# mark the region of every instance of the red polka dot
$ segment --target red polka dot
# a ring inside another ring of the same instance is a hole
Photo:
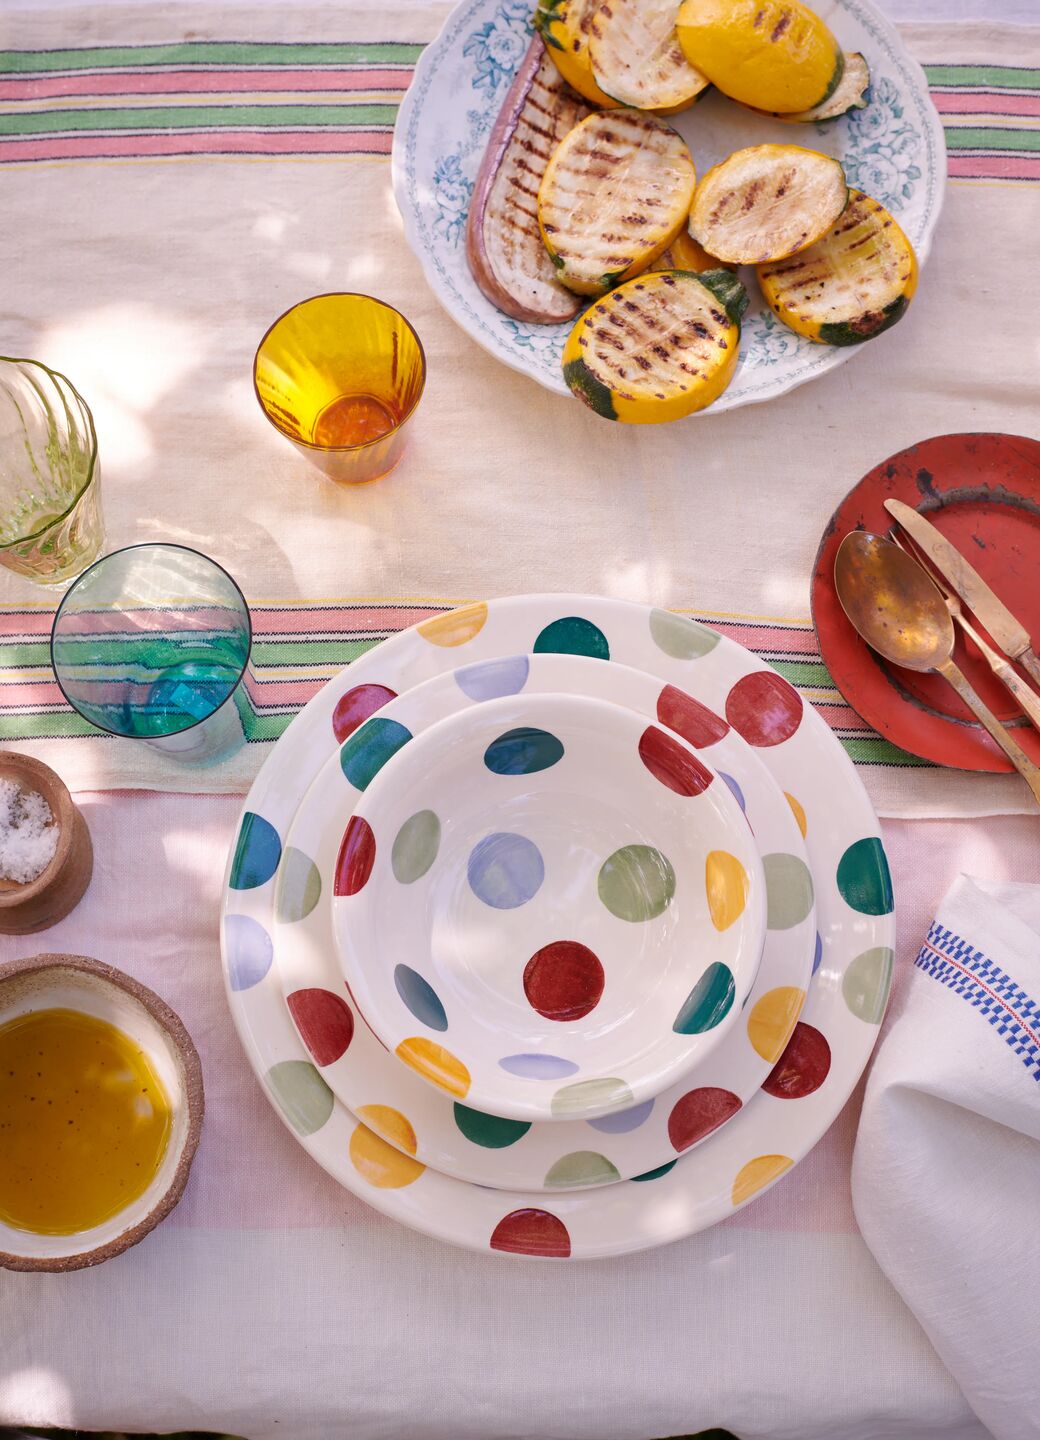
[[[803,710],[803,702],[797,691],[774,671],[761,671],[745,676],[732,687],[726,702],[726,718],[748,744],[764,747],[779,744],[791,737],[798,730]]]
[[[375,861],[376,845],[375,838],[370,826],[362,817],[352,816],[345,830],[338,855],[335,873],[334,892],[336,896],[350,896],[359,892],[368,881]]]
[[[544,1210],[528,1208],[511,1211],[496,1225],[490,1240],[490,1248],[522,1255],[567,1258],[571,1255],[571,1241],[566,1226],[555,1216]]]
[[[696,748],[705,748],[724,738],[730,728],[726,721],[695,699],[675,686],[667,685],[661,692],[657,704],[657,717],[662,724],[683,737],[687,742]]]
[[[762,1087],[769,1094],[780,1099],[799,1099],[814,1093],[826,1080],[831,1064],[831,1052],[828,1042],[818,1029],[799,1021],[784,1052]]]
[[[369,717],[396,697],[396,692],[382,685],[364,684],[353,688],[344,694],[337,703],[331,719],[336,740],[342,743]]]
[[[714,778],[713,773],[675,739],[656,727],[652,726],[646,729],[639,742],[639,755],[647,769],[666,787],[683,796],[695,796],[706,790]]]
[[[526,996],[533,1008],[546,1018],[562,1022],[581,1019],[593,1010],[602,996],[604,987],[604,970],[596,955],[584,945],[574,941],[558,941],[543,947],[529,960],[524,972],[523,983]]]
[[[354,1019],[352,1011],[340,996],[320,988],[309,988],[294,992],[287,997],[287,1004],[300,1035],[317,1065],[326,1066],[339,1059],[350,1045],[354,1031]]]
[[[674,1149],[680,1152],[689,1148],[723,1124],[741,1108],[741,1101],[737,1095],[725,1089],[716,1087],[701,1087],[686,1093],[676,1102],[668,1118],[668,1135]]]

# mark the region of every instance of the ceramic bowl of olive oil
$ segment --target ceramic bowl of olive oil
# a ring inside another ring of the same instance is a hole
[[[0,964],[0,1266],[16,1270],[65,1271],[98,1264],[136,1244],[170,1212],[182,1196],[198,1141],[205,1107],[199,1056],[180,1018],[153,991],[109,965],[80,955],[48,954]]]

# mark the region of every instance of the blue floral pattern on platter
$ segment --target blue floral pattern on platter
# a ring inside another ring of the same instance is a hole
[[[529,0],[463,0],[421,58],[394,131],[394,188],[408,238],[438,298],[461,327],[497,358],[553,390],[566,394],[559,361],[569,326],[541,326],[506,318],[483,297],[469,273],[464,242],[466,215],[485,146],[515,72],[531,40]],[[919,66],[909,58],[893,27],[865,0],[840,0],[830,21],[845,49],[863,52],[872,72],[868,107],[800,136],[789,126],[751,115],[715,93],[672,121],[688,141],[700,174],[737,147],[767,141],[808,144],[841,158],[850,184],[869,193],[895,213],[924,262],[942,202],[945,173],[944,135]],[[741,363],[730,387],[712,407],[711,413],[774,397],[844,362],[855,350],[819,346],[785,328],[764,305],[752,270],[743,270],[751,301],[743,326]]]

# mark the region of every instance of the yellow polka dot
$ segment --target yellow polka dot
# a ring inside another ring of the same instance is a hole
[[[400,1059],[432,1083],[461,1098],[467,1095],[471,1083],[471,1077],[465,1065],[447,1049],[424,1037],[412,1037],[400,1042],[395,1052]]]
[[[750,1042],[757,1053],[769,1063],[775,1063],[780,1057],[789,1039],[806,998],[805,991],[797,987],[777,987],[762,995],[752,1007],[747,1020],[747,1031]]]
[[[788,792],[784,792],[788,803],[793,813],[803,838],[805,838],[807,831],[807,821],[804,809],[798,800]]]
[[[792,1166],[793,1162],[790,1158],[782,1155],[774,1154],[758,1156],[744,1165],[735,1178],[732,1190],[732,1202],[734,1206],[739,1206],[781,1175]]]
[[[413,1127],[406,1117],[399,1111],[391,1107],[377,1104],[359,1106],[355,1112],[358,1118],[365,1121],[373,1130],[392,1143],[396,1149],[412,1156],[417,1153],[417,1138]]]
[[[741,862],[733,855],[723,851],[711,851],[706,860],[706,890],[711,917],[716,930],[723,931],[733,924],[744,911],[749,887],[749,879]]]
[[[480,602],[432,617],[418,625],[418,632],[427,642],[442,647],[455,647],[463,644],[474,638],[483,627],[487,619],[488,609],[486,603]]]
[[[403,1154],[363,1124],[359,1124],[352,1134],[349,1147],[350,1159],[356,1170],[368,1183],[377,1188],[396,1189],[414,1183],[424,1172],[425,1166],[410,1156]],[[372,1107],[380,1110],[385,1107]]]

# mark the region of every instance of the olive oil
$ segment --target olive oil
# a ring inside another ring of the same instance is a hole
[[[166,1151],[172,1120],[169,1099],[149,1060],[134,1040],[105,1020],[69,1009],[53,1008],[21,1015],[0,1026],[0,1221],[37,1234],[63,1235],[89,1229],[107,1220],[138,1198],[154,1179]]]

